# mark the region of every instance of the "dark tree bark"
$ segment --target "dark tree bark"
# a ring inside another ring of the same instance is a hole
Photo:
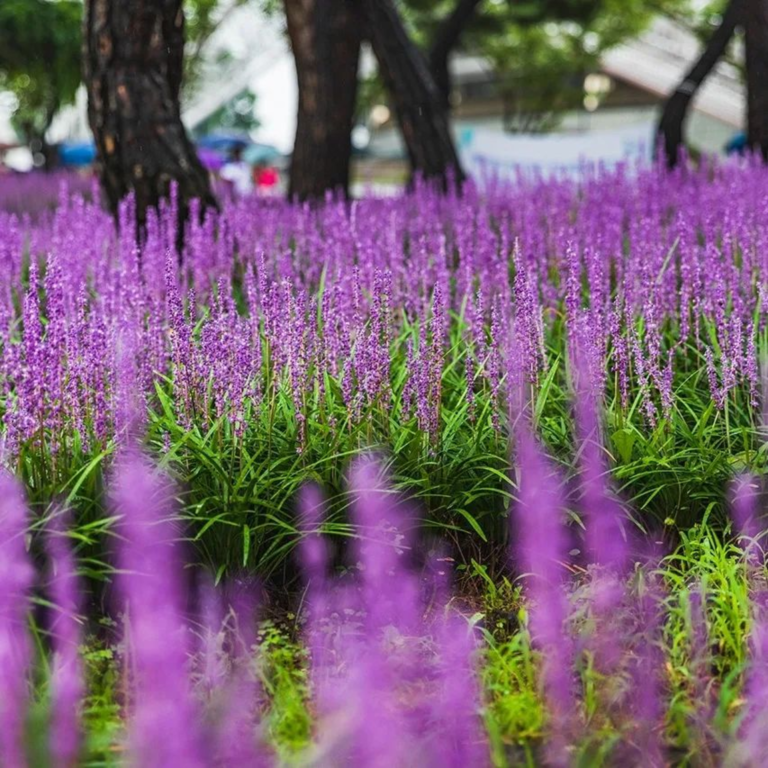
[[[684,127],[691,100],[723,55],[737,27],[742,22],[743,0],[731,0],[723,16],[720,24],[711,37],[699,59],[687,73],[683,80],[666,102],[657,131],[657,136],[662,140],[667,166],[674,169],[680,158],[680,151],[683,144]]]
[[[423,56],[409,36],[392,0],[362,0],[370,40],[379,65],[379,71],[393,101],[413,171],[421,174],[426,178],[440,179],[447,186],[452,177],[457,183],[464,179],[449,126],[447,107],[441,99],[438,90]]]
[[[120,200],[131,191],[135,191],[138,232],[143,231],[147,210],[169,196],[172,181],[177,183],[180,222],[186,218],[189,201],[198,198],[204,207],[216,205],[206,172],[199,160],[181,122],[179,99],[183,67],[184,19],[181,0],[86,0],[84,19],[84,53],[89,121],[96,143],[101,183],[112,211],[116,213]]]
[[[768,0],[745,0],[743,14],[746,48],[747,96],[747,135],[748,145],[756,152],[760,152],[764,161],[768,161]]]
[[[297,72],[299,96],[296,135],[290,173],[289,197],[301,199],[322,199],[326,191],[340,191],[348,195],[352,146],[351,139],[357,91],[357,73],[361,42],[362,22],[357,5],[351,0],[284,0],[287,24]]]
[[[482,0],[458,0],[452,12],[442,23],[438,29],[430,49],[428,58],[430,70],[444,107],[448,108],[450,103],[451,83],[448,65],[448,59],[450,54],[457,46],[464,30],[471,21]]]

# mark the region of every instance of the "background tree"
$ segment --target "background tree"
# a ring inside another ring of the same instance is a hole
[[[180,220],[185,219],[190,199],[199,198],[205,206],[216,206],[207,175],[181,123],[179,98],[183,72],[184,18],[181,0],[146,0],[127,2],[120,0],[86,0],[84,23],[85,53],[85,78],[89,95],[88,113],[97,148],[102,186],[112,211],[116,211],[119,201],[130,191],[135,191],[137,220],[140,230],[145,225],[147,209],[169,195],[172,181],[178,184]]]
[[[461,172],[448,121],[447,106],[443,102],[424,58],[409,36],[394,4],[389,0],[284,0],[288,32],[297,69],[299,92],[296,136],[290,174],[289,195],[301,199],[322,198],[326,191],[337,190],[348,193],[352,146],[351,142],[358,92],[358,64],[363,33],[370,40],[386,88],[394,104],[413,171],[426,177],[447,180],[449,175],[461,180]]]
[[[750,148],[761,154],[764,160],[768,162],[768,0],[744,0],[742,13],[745,33],[745,48],[747,91],[747,141]]]
[[[299,93],[296,134],[289,178],[289,196],[302,200],[322,198],[326,191],[340,191],[344,194],[348,193],[352,147],[351,138],[357,92],[357,74],[362,34],[362,16],[355,0],[284,0],[287,27],[296,67]]]
[[[185,17],[185,29],[184,70],[182,82],[182,100],[192,97],[198,89],[205,68],[209,44],[214,35],[225,20],[236,10],[254,0],[184,0],[183,5]],[[226,53],[220,55],[226,58]],[[223,64],[221,60],[216,64]]]
[[[702,54],[665,105],[659,127],[659,135],[663,139],[667,165],[672,168],[677,164],[684,139],[684,125],[691,99],[719,61],[725,59],[742,70],[746,83],[747,106],[746,113],[746,145],[768,161],[768,2],[764,0],[714,0],[699,11],[706,23],[698,25],[698,32],[705,28],[708,19],[711,32],[702,34],[704,45]],[[744,35],[744,56],[734,58],[730,55],[734,49],[730,44],[740,30]]]
[[[459,48],[489,61],[508,108],[506,128],[523,131],[551,129],[566,110],[582,106],[584,75],[593,69],[605,51],[642,31],[658,12],[678,12],[687,7],[688,0],[658,0],[652,5],[645,0],[530,0],[520,3],[509,0],[355,0],[284,0],[289,35],[296,60],[299,83],[299,106],[290,191],[302,199],[322,196],[327,189],[348,189],[351,146],[349,138],[354,120],[355,98],[340,98],[333,84],[358,97],[358,115],[385,97],[391,102],[400,124],[412,169],[433,177],[446,177],[448,168],[460,168],[449,126],[450,84],[448,63],[451,54]],[[379,62],[378,74],[359,88],[356,78],[361,26]],[[353,22],[356,2],[359,15]]]
[[[380,74],[394,105],[412,169],[426,178],[440,179],[445,185],[451,179],[459,183],[464,179],[450,130],[447,105],[441,96],[424,57],[409,35],[392,0],[362,0],[370,41],[378,63]]]
[[[451,83],[449,68],[449,58],[451,54],[458,46],[464,31],[472,22],[478,9],[482,6],[483,0],[457,0],[439,25],[432,36],[428,54],[429,67],[438,90],[440,98],[445,106],[450,106]]]
[[[666,163],[669,168],[674,168],[680,160],[684,139],[684,130],[690,102],[705,80],[724,55],[742,18],[744,7],[742,0],[730,0],[716,27],[704,44],[704,48],[700,57],[690,69],[665,104],[659,124],[657,133],[662,144]]]
[[[47,164],[52,154],[46,140],[46,134],[54,117],[61,107],[73,101],[80,81],[80,31],[82,4],[73,0],[1,0],[0,5],[0,90],[8,90],[15,96],[16,106],[11,121],[23,141],[39,150]]]
[[[472,3],[468,0],[403,0],[402,8],[406,23],[422,49],[428,51],[434,78],[440,84],[444,98],[450,98],[451,87],[448,64],[451,54],[460,51],[477,56],[487,62],[507,109],[506,129],[526,132],[551,129],[566,111],[580,107],[584,98],[583,77],[597,67],[603,53],[642,32],[659,13],[682,15],[689,7],[689,0],[531,0],[522,3],[511,0],[486,0]]]
[[[61,108],[73,103],[78,86],[82,83],[82,44],[83,0],[0,0],[0,91],[8,91],[13,95],[15,104],[11,121],[21,141],[41,152],[46,164],[56,157],[46,140],[46,135],[55,116]],[[221,23],[234,9],[251,0],[183,0],[188,22],[185,31],[189,44],[185,49],[183,86],[185,95],[194,90],[199,80],[207,44]]]

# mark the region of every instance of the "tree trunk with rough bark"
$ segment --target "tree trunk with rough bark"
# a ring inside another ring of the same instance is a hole
[[[684,140],[684,128],[689,106],[693,97],[725,52],[738,25],[742,22],[743,0],[731,0],[723,16],[720,24],[707,43],[699,59],[687,73],[683,80],[666,102],[657,131],[657,136],[662,140],[667,166],[671,169],[678,164]]]
[[[454,181],[460,183],[464,178],[449,126],[448,111],[421,52],[410,38],[392,0],[361,0],[367,23],[367,32],[379,65],[380,74],[393,101],[413,171],[428,178],[441,180],[446,187]]]
[[[756,152],[760,152],[764,161],[768,161],[768,0],[744,0],[743,21],[745,33],[747,86],[747,135],[748,145]]]
[[[85,80],[87,85],[89,122],[95,138],[101,183],[111,209],[116,214],[120,200],[131,191],[135,192],[138,232],[143,230],[148,208],[157,206],[161,199],[169,197],[173,181],[178,185],[179,225],[186,219],[189,202],[197,197],[204,207],[216,207],[207,173],[201,164],[181,122],[179,98],[183,68],[184,18],[181,0],[86,0],[84,18],[84,40]]]
[[[284,0],[288,31],[297,71],[299,98],[296,135],[290,173],[289,197],[301,200],[322,199],[327,191],[338,191],[348,195],[352,146],[351,140],[358,83],[357,74],[362,32],[362,20],[355,0]]]
[[[430,70],[442,101],[446,109],[450,107],[451,83],[448,62],[450,54],[457,46],[464,30],[473,18],[482,0],[457,0],[456,4],[450,14],[442,23],[438,29],[430,49],[428,58]]]

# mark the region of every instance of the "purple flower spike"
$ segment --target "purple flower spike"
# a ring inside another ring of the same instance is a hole
[[[320,527],[323,521],[324,500],[318,486],[309,483],[302,489],[300,499],[300,519],[302,535],[300,547],[300,559],[308,580],[310,589],[316,593],[320,593],[325,585],[328,560],[328,551],[327,546],[320,532]]]
[[[300,497],[300,527],[302,535],[299,551],[301,565],[307,585],[308,609],[308,631],[307,636],[311,660],[318,675],[323,674],[323,670],[330,666],[328,655],[331,651],[329,646],[328,617],[334,601],[333,586],[328,582],[327,573],[329,555],[328,548],[319,530],[323,520],[324,500],[319,488],[313,484],[308,484],[302,489]]]
[[[748,560],[754,564],[765,559],[760,541],[760,537],[764,530],[761,525],[758,505],[759,487],[755,478],[748,475],[741,475],[733,481],[731,489],[731,513],[738,532],[742,538],[742,541]]]
[[[576,389],[575,396],[575,409],[577,432],[580,443],[580,461],[582,496],[582,506],[586,519],[586,544],[591,561],[597,565],[616,570],[618,576],[623,575],[628,561],[628,548],[625,531],[622,524],[623,512],[608,483],[609,468],[604,457],[599,405],[602,399],[600,388],[591,370],[587,346],[583,332],[577,338],[572,350]]]
[[[573,643],[568,631],[569,608],[564,583],[564,566],[568,550],[568,540],[563,518],[564,505],[560,489],[562,481],[522,422],[518,430],[518,459],[521,479],[519,501],[516,512],[513,539],[517,541],[517,556],[521,572],[528,575],[528,593],[531,601],[530,618],[532,640],[544,655],[543,683],[551,717],[551,732],[548,750],[549,762],[556,766],[568,766],[568,747],[576,732],[577,705],[573,679],[574,661]]]
[[[764,555],[758,538],[762,532],[758,517],[758,487],[754,478],[743,476],[734,481],[731,506],[733,518],[742,537],[747,564],[747,573],[751,589],[753,613],[750,635],[750,662],[745,685],[745,714],[739,733],[741,743],[735,746],[734,764],[747,765],[762,765],[768,755],[768,590],[763,569]]]
[[[388,625],[395,625],[402,632],[412,632],[417,626],[419,615],[417,582],[407,573],[412,544],[410,533],[413,524],[405,513],[405,505],[385,483],[380,466],[372,458],[363,458],[356,463],[351,472],[350,485],[355,499],[353,511],[360,533],[357,542],[357,558],[362,571],[363,597],[370,632],[374,632]]]
[[[266,767],[273,764],[269,754],[260,742],[258,731],[261,693],[254,666],[254,654],[256,643],[257,602],[252,586],[235,582],[227,587],[225,599],[229,607],[226,623],[226,637],[232,668],[230,678],[223,688],[225,699],[222,714],[217,728],[215,757],[218,764],[230,768],[245,766],[256,768]]]
[[[700,748],[712,756],[712,763],[719,751],[716,737],[712,725],[715,716],[716,702],[713,693],[716,689],[713,685],[712,672],[712,661],[709,644],[710,639],[708,630],[703,591],[697,588],[689,594],[691,642],[690,663],[694,686],[693,693],[694,708],[691,718],[693,728],[700,743]]]
[[[77,578],[73,553],[64,533],[68,515],[59,514],[54,517],[47,541],[47,548],[51,564],[51,576],[49,584],[50,598],[54,606],[50,629],[53,650],[52,679],[51,727],[49,740],[52,763],[61,768],[68,768],[77,764],[81,740],[80,708],[84,692],[83,671],[79,653],[81,638],[79,615],[83,606]]]
[[[28,515],[21,488],[17,482],[0,470],[0,582],[3,586],[0,592],[0,753],[2,764],[8,768],[21,768],[27,764],[24,755],[24,728],[28,698],[27,677],[30,660],[30,650],[26,624],[29,605],[29,595],[33,580],[33,571],[25,548],[25,538]]]
[[[168,766],[203,766],[207,764],[202,746],[201,723],[190,693],[188,677],[188,635],[183,616],[184,594],[178,536],[171,521],[172,506],[168,484],[136,454],[124,456],[117,469],[113,490],[113,506],[120,519],[121,540],[118,552],[119,587],[125,605],[130,666],[128,672],[132,690],[132,709],[130,725],[130,756],[132,764],[144,768],[164,768]]]
[[[474,666],[477,643],[472,630],[464,617],[451,611],[439,624],[437,636],[439,659],[439,687],[431,713],[434,733],[430,750],[430,763],[441,768],[462,768],[466,766],[480,767],[488,764],[489,751],[479,714],[480,702],[480,690]]]
[[[631,658],[630,671],[633,693],[629,710],[631,715],[634,732],[628,758],[633,762],[638,761],[649,766],[665,766],[662,735],[663,727],[663,704],[661,698],[661,677],[664,661],[661,649],[662,603],[662,588],[651,568],[660,562],[655,558],[646,565],[647,577],[636,603],[636,624],[632,631],[634,653]]]

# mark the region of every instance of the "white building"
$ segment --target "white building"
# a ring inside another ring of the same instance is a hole
[[[562,115],[552,137],[581,136],[592,133],[604,135],[633,126],[647,126],[650,142],[665,99],[679,84],[700,53],[701,45],[695,35],[684,26],[667,18],[659,18],[643,35],[609,51],[601,61],[601,88],[609,87],[609,92],[598,102],[590,104],[587,95],[585,108]],[[687,142],[702,152],[721,152],[724,146],[743,125],[745,112],[745,89],[738,72],[726,62],[720,62],[693,100],[687,125]],[[479,57],[457,55],[450,63],[457,104],[454,110],[453,123],[458,138],[467,130],[504,133],[508,131],[509,108],[501,94],[492,66]],[[372,149],[379,155],[392,158],[404,155],[402,143],[393,121],[387,121],[374,134]],[[601,159],[597,153],[592,159]]]

